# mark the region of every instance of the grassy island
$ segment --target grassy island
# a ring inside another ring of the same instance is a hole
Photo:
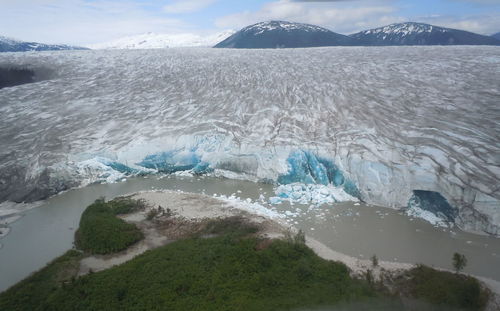
[[[143,238],[141,231],[133,224],[127,223],[116,215],[129,213],[141,207],[141,203],[128,199],[121,199],[112,201],[107,203],[103,200],[98,200],[87,208],[82,215],[79,227],[75,235],[75,244],[78,249],[94,254],[108,254],[122,251]]]

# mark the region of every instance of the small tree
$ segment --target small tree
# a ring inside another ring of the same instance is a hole
[[[302,245],[303,245],[306,243],[306,239],[304,231],[303,232],[300,228],[299,231],[298,230],[297,234],[293,235],[292,231],[289,229],[284,233],[285,238],[285,242],[286,241],[291,244]]]
[[[371,259],[372,265],[373,267],[377,267],[379,262],[378,263],[378,259],[376,255],[374,255],[369,259]]]
[[[366,271],[365,278],[367,282],[370,286],[373,286],[375,282],[375,277],[374,279],[373,271],[370,269],[369,269]]]
[[[153,208],[147,213],[146,218],[148,220],[152,220],[157,216],[159,212],[158,209],[154,208]]]
[[[305,233],[300,229],[296,235],[295,234],[294,240],[295,244],[299,244],[304,245],[306,242]]]
[[[464,254],[454,253],[453,258],[453,266],[456,272],[457,273],[458,273],[464,269],[467,264],[467,259]]]
[[[290,229],[287,229],[284,234],[285,241],[286,241],[291,244],[295,243],[294,242],[294,237]]]

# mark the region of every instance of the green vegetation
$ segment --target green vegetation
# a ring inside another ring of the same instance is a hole
[[[210,220],[206,225],[204,230],[200,233],[203,235],[227,235],[240,237],[255,233],[258,231],[258,227],[252,223],[239,216],[234,216],[232,217],[222,218]]]
[[[341,302],[362,301],[380,296],[366,282],[351,278],[347,267],[342,263],[327,261],[320,258],[304,245],[282,241],[273,241],[264,248],[258,246],[264,241],[256,238],[244,238],[226,234],[218,237],[207,239],[199,238],[182,240],[148,252],[122,265],[104,271],[83,276],[66,285],[58,285],[52,279],[41,282],[41,277],[53,273],[59,267],[50,265],[17,286],[0,295],[0,310],[227,310],[279,310],[335,304]],[[35,292],[43,290],[43,294],[33,296],[26,293],[25,284],[32,284],[29,289]],[[42,284],[51,290],[42,289]]]
[[[464,269],[467,264],[467,259],[464,254],[454,253],[452,261],[453,261],[453,266],[456,272],[457,273],[458,273]]]
[[[373,271],[370,269],[368,269],[365,274],[365,279],[369,285],[370,284],[372,287],[375,283],[375,278],[373,274]]]
[[[285,234],[285,239],[288,243],[300,245],[305,245],[306,241],[305,237],[305,233],[300,229],[297,234],[293,235],[291,231],[287,231]]]
[[[132,199],[129,197],[120,197],[106,203],[107,206],[112,210],[113,214],[118,215],[127,214],[142,210],[146,208],[146,204],[145,200],[141,199],[137,200]],[[101,199],[100,202],[104,202],[104,199]]]
[[[489,291],[482,288],[480,284],[475,278],[443,271],[439,271],[423,265],[420,265],[408,272],[409,280],[404,282],[401,287],[406,289],[412,297],[423,300],[435,305],[450,307],[456,310],[483,310],[489,299]]]
[[[146,219],[148,220],[152,220],[160,214],[158,213],[160,213],[158,209],[152,208],[147,214]]]
[[[158,208],[151,208],[146,217],[147,220],[152,220],[156,217],[159,216],[172,217],[174,214],[174,212],[169,208],[164,209],[162,206],[158,206]]]
[[[141,207],[142,203],[139,201],[135,201],[128,199],[122,199],[111,201],[106,203],[102,198],[89,206],[82,215],[79,228],[75,235],[75,244],[78,249],[94,254],[107,254],[117,252],[125,249],[143,238],[143,234],[134,224],[130,224],[115,216],[117,215],[131,212]]]
[[[70,250],[50,263],[44,268],[0,294],[0,310],[27,310],[31,309],[35,310],[39,306],[45,304],[48,297],[59,290],[63,286],[68,283],[74,281],[79,268],[79,262],[83,255],[82,253],[74,250]]]

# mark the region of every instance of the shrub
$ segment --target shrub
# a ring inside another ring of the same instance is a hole
[[[80,251],[71,250],[54,260],[42,269],[0,294],[0,310],[34,310],[44,303],[50,295],[66,284],[69,286],[74,282],[79,269],[79,262],[83,255]]]
[[[306,241],[305,234],[300,228],[298,232],[294,237],[294,243],[297,244],[305,245]]]
[[[308,309],[315,306],[332,305],[348,301],[355,301],[366,298],[377,297],[377,293],[364,281],[351,278],[349,270],[344,264],[321,259],[311,250],[304,246],[293,245],[283,241],[275,241],[266,249],[255,251],[258,238],[228,239],[224,236],[207,239],[191,239],[178,241],[147,252],[123,264],[104,271],[94,273],[78,278],[74,282],[55,290],[35,301],[27,290],[38,292],[46,289],[33,282],[31,288],[26,288],[25,296],[20,298],[15,306],[6,297],[14,293],[0,294],[0,309],[5,310],[199,310],[273,310]]]
[[[96,201],[86,209],[82,215],[79,228],[75,234],[75,244],[78,249],[94,254],[107,254],[117,252],[125,249],[143,238],[143,234],[134,224],[130,224],[121,219],[116,217],[116,213],[120,213],[126,210],[130,210],[130,205],[124,207],[115,202],[105,203],[102,199]]]
[[[407,284],[404,285],[413,297],[424,300],[433,304],[441,306],[447,306],[455,309],[474,310],[483,310],[489,299],[489,292],[481,287],[479,281],[472,277],[443,271],[439,271],[423,265],[420,265],[408,272],[410,278]]]
[[[377,267],[379,263],[378,260],[377,256],[375,255],[374,255],[369,259],[371,259],[372,265],[373,267]]]
[[[453,266],[456,272],[457,273],[458,273],[464,269],[467,264],[467,259],[464,254],[454,253],[452,261],[453,261]]]
[[[229,217],[211,220],[207,223],[205,228],[202,233],[203,234],[225,235],[238,236],[244,236],[258,232],[258,226],[250,222],[242,217],[238,216],[233,216]]]
[[[305,234],[300,228],[299,231],[294,236],[290,230],[287,230],[285,233],[285,241],[286,241],[290,244],[301,245],[305,245],[306,243],[306,239]]]
[[[370,269],[369,269],[366,271],[365,278],[368,284],[372,285],[373,286],[375,282],[375,277],[374,279],[373,271]]]
[[[145,209],[147,205],[145,200],[141,199],[137,200],[132,199],[129,197],[120,197],[106,203],[115,215],[127,214],[135,212],[141,210]]]
[[[154,208],[153,208],[147,213],[146,218],[148,220],[152,220],[159,214],[159,210]]]

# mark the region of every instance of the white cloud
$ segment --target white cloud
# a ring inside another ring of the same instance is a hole
[[[198,11],[209,6],[219,0],[177,0],[172,3],[168,5],[164,6],[164,11],[168,13],[176,14],[181,13],[186,13]]]
[[[404,18],[393,15],[398,9],[387,5],[376,5],[361,1],[364,6],[358,2],[355,6],[339,7],[324,3],[316,4],[302,2],[283,0],[266,4],[259,10],[255,12],[247,11],[222,17],[216,20],[216,26],[223,28],[241,28],[250,24],[273,19],[309,23],[326,27],[336,32],[349,34],[361,30],[390,23],[403,21]]]
[[[477,15],[447,16],[436,15],[423,17],[419,16],[401,16],[395,2],[387,0],[329,1],[318,1],[279,0],[263,5],[258,11],[246,11],[222,17],[216,20],[216,26],[223,28],[231,28],[238,29],[254,23],[270,20],[283,20],[308,23],[319,25],[339,33],[350,34],[359,31],[383,26],[393,23],[409,21],[424,22],[444,27],[455,28],[488,35],[500,31],[500,13],[494,12],[490,14]],[[461,1],[483,2],[496,3],[500,0],[456,0]]]
[[[460,17],[450,16],[443,16],[439,15],[427,17],[423,17],[419,19],[419,21],[426,22],[431,24],[473,32],[481,34],[488,35],[496,33],[500,31],[500,13],[495,13],[488,15],[477,15]]]
[[[209,30],[199,28],[205,21],[190,20],[196,25],[188,24],[189,16],[171,15],[165,12],[187,12],[200,9],[221,0],[176,0],[169,2],[165,9],[163,0],[153,8],[155,1],[149,0],[0,0],[0,34],[28,41],[82,45],[111,41],[122,37],[150,32],[174,34],[190,32],[200,34]],[[486,34],[494,33],[500,31],[500,13],[495,10],[479,15],[417,17],[413,16],[401,17],[399,9],[400,2],[389,0],[369,0],[322,2],[301,2],[289,0],[275,0],[269,2],[256,11],[245,11],[217,18],[214,25],[220,29],[236,29],[261,21],[277,19],[309,23],[320,25],[340,33],[349,34],[362,30],[408,20],[419,21]],[[490,0],[452,0],[456,1],[492,1]]]
[[[123,1],[115,0],[21,0],[12,1],[0,0],[1,5],[0,16],[0,29],[2,29],[2,35],[8,36],[28,41],[35,41],[47,43],[63,43],[83,45],[107,41],[128,35],[149,32],[167,32],[171,33],[183,31],[190,26],[178,19],[164,17],[140,5],[140,3],[128,0]]]

